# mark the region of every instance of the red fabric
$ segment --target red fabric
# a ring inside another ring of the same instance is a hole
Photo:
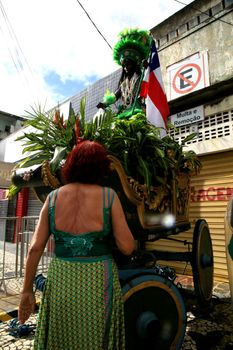
[[[170,114],[169,107],[163,85],[162,80],[160,65],[157,50],[153,40],[149,62],[149,66],[145,72],[144,77],[140,89],[140,96],[145,98],[146,106],[146,113],[148,121],[154,125],[163,129],[163,132],[161,129],[161,134],[166,134],[166,122],[167,118]]]

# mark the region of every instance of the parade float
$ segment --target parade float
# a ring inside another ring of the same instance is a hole
[[[200,304],[205,306],[211,301],[213,280],[213,254],[211,240],[207,222],[197,218],[193,234],[192,251],[182,253],[154,250],[147,251],[145,243],[162,239],[169,239],[173,236],[190,229],[189,214],[190,180],[201,169],[201,163],[193,150],[186,150],[186,145],[197,135],[191,134],[180,143],[167,133],[165,137],[160,137],[160,128],[153,125],[147,120],[145,110],[131,101],[130,106],[117,111],[112,110],[109,95],[114,103],[117,99],[108,92],[105,102],[105,109],[91,120],[85,119],[85,98],[81,102],[79,112],[75,113],[71,106],[68,116],[61,115],[58,108],[47,112],[33,109],[25,125],[31,127],[30,131],[17,139],[23,141],[25,158],[16,165],[8,195],[14,197],[23,187],[32,187],[42,203],[50,191],[64,185],[60,170],[68,154],[77,143],[87,139],[97,141],[104,145],[108,151],[111,162],[111,173],[101,180],[101,185],[109,186],[115,189],[121,201],[129,227],[138,243],[138,248],[134,255],[126,259],[116,253],[125,306],[126,334],[127,349],[180,349],[186,329],[186,314],[184,302],[178,287],[175,283],[176,273],[166,265],[162,267],[156,264],[156,260],[164,260],[168,266],[170,261],[185,261],[192,265],[195,292]],[[117,60],[121,60],[119,53],[134,52],[140,51],[134,32],[130,39],[130,45],[126,38],[130,32],[118,43]],[[142,61],[146,54],[145,52],[138,58]],[[142,37],[145,45],[144,31]]]

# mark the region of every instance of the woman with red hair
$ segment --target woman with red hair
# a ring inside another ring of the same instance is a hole
[[[113,189],[100,186],[99,182],[109,171],[110,163],[106,151],[102,145],[93,141],[81,141],[71,152],[68,156],[62,172],[67,184],[50,193],[44,204],[40,214],[39,222],[33,237],[27,259],[25,276],[19,309],[19,319],[21,323],[25,322],[33,311],[35,300],[33,292],[33,284],[38,264],[50,235],[53,235],[55,242],[55,256],[50,264],[38,318],[38,323],[34,343],[34,349],[91,350],[125,350],[124,319],[123,303],[117,267],[111,253],[109,238],[113,234],[118,249],[125,255],[130,255],[135,247],[134,239],[127,224],[121,204],[117,195]]]

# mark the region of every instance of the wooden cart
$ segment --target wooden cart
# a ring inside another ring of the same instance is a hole
[[[119,273],[125,305],[126,340],[127,350],[144,349],[179,349],[182,344],[186,327],[186,314],[184,302],[178,287],[174,282],[176,277],[174,271],[168,267],[162,267],[156,264],[157,260],[172,261],[185,261],[190,263],[192,267],[195,292],[201,306],[206,306],[211,301],[213,282],[213,252],[210,234],[207,222],[202,219],[197,219],[193,234],[192,251],[186,252],[163,252],[158,250],[146,251],[146,242],[162,239],[169,239],[173,236],[190,229],[188,214],[189,208],[189,185],[190,179],[188,175],[182,174],[176,178],[169,178],[166,186],[154,188],[150,196],[146,194],[146,189],[132,178],[127,177],[121,163],[117,158],[110,156],[112,168],[111,174],[103,180],[103,185],[113,187],[120,198],[128,224],[138,244],[138,250],[129,258],[123,257],[118,251],[113,249],[115,258],[119,268]],[[41,201],[44,201],[48,193],[54,188],[61,186],[61,181],[50,173],[49,164],[46,163],[32,170],[30,180],[24,179],[25,169],[17,169],[12,179],[13,183],[20,187],[32,187]],[[165,225],[163,219],[167,217],[175,219]]]

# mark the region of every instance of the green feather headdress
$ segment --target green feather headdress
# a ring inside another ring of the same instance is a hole
[[[128,58],[140,65],[143,60],[148,58],[151,46],[152,37],[148,31],[143,30],[137,29],[126,29],[120,32],[118,36],[119,40],[115,46],[113,52],[113,57],[116,62],[120,65],[122,65],[125,59]]]

